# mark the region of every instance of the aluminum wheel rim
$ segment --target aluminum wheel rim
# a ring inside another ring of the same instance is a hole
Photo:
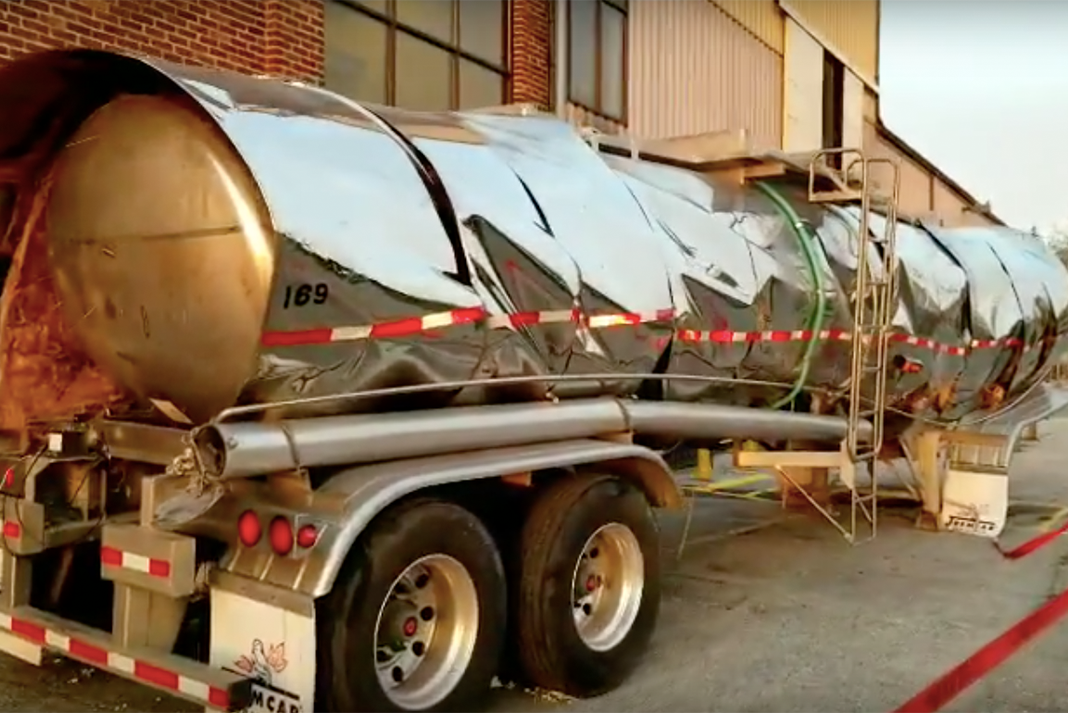
[[[388,699],[398,707],[411,710],[427,709],[436,705],[452,692],[466,672],[474,651],[478,630],[479,608],[477,591],[472,577],[460,562],[446,554],[424,556],[412,564],[394,581],[379,611],[375,629],[374,656],[379,683]]]
[[[601,652],[610,650],[619,644],[630,631],[638,615],[644,586],[644,560],[638,540],[630,528],[618,523],[612,523],[603,526],[593,533],[584,546],[572,577],[572,594],[573,616],[578,636],[589,649]]]

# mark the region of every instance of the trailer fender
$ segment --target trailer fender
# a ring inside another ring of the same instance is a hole
[[[632,444],[589,439],[581,439],[381,463],[349,469],[337,474],[315,493],[317,497],[344,498],[344,507],[338,519],[340,525],[325,532],[301,578],[300,589],[317,598],[329,592],[348,553],[360,535],[377,515],[401,498],[427,488],[447,484],[555,468],[597,466],[614,474],[631,480],[640,486],[652,504],[658,507],[680,507],[682,501],[670,469],[661,457],[650,449]]]

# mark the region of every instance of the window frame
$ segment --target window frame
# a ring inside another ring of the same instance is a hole
[[[566,5],[567,65],[564,69],[567,74],[567,101],[572,104],[601,117],[626,125],[628,118],[629,84],[629,0],[568,0]],[[575,94],[572,82],[571,64],[573,60],[574,37],[572,7],[575,2],[591,2],[595,4],[594,35],[594,106],[574,98]],[[604,50],[602,44],[602,20],[605,4],[622,14],[623,18],[622,55],[620,59],[622,65],[621,112],[618,117],[604,110],[602,88],[604,73]]]
[[[460,60],[465,60],[498,75],[501,81],[501,104],[507,103],[512,91],[512,52],[511,45],[512,3],[507,0],[501,0],[502,13],[500,33],[502,49],[499,65],[463,49],[460,45],[462,39],[460,0],[450,0],[452,33],[456,40],[445,41],[397,19],[397,0],[385,0],[385,12],[362,4],[356,0],[325,0],[341,6],[351,12],[359,13],[383,25],[386,32],[385,73],[385,104],[395,106],[397,90],[397,42],[399,32],[449,54],[449,110],[458,110],[461,93],[460,86]],[[324,59],[327,50],[324,30]]]

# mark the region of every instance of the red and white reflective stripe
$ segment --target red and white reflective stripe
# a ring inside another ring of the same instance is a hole
[[[1022,339],[1011,337],[998,340],[973,340],[972,345],[973,348],[993,348],[1004,347],[1008,348],[1024,346]]]
[[[211,706],[225,710],[229,708],[230,697],[228,691],[135,658],[111,651],[81,639],[54,631],[34,622],[28,621],[0,612],[0,627],[30,641],[62,652],[72,658],[89,664],[123,673],[138,680],[197,699]]]
[[[491,328],[503,328],[511,326],[517,328],[537,325],[567,323],[585,323],[590,329],[596,329],[668,321],[675,319],[675,309],[669,308],[647,312],[590,315],[585,317],[579,309],[524,312],[507,315],[494,316],[487,319],[487,326]]]
[[[720,330],[705,331],[695,330],[679,330],[679,340],[687,342],[738,343],[763,342],[773,342],[780,343],[812,340],[815,333],[808,330],[778,330],[746,332],[742,331]],[[822,330],[816,337],[820,341],[835,340],[849,341],[851,337],[849,333],[843,330]]]
[[[512,327],[518,328],[544,324],[579,323],[582,319],[582,311],[575,309],[569,310],[557,310],[525,312],[494,316],[487,319],[487,326],[492,329]]]
[[[740,332],[726,330],[702,331],[685,329],[679,331],[678,338],[685,342],[707,342],[728,344],[734,343],[773,342],[777,343],[811,341],[813,336],[820,341],[852,341],[852,334],[844,330],[822,330],[818,334],[807,330],[787,331],[783,330]],[[902,334],[891,334],[890,342],[896,342],[957,356],[963,356],[970,350],[1022,346],[1022,341],[1016,338],[1008,338],[1000,340],[975,340],[968,346],[961,346],[942,344],[931,339]]]
[[[671,321],[675,315],[675,309],[664,309],[647,312],[583,316],[578,309],[528,312],[489,317],[483,308],[465,308],[425,316],[367,325],[290,331],[268,331],[261,336],[261,343],[266,347],[311,345],[360,340],[403,337],[431,332],[453,326],[483,322],[490,328],[517,327],[556,323],[578,323],[584,321],[591,328],[606,328],[616,326],[633,325],[657,321]]]
[[[632,325],[673,320],[675,316],[675,309],[662,309],[649,312],[600,315],[591,315],[585,318],[589,328],[593,329],[617,326]]]
[[[311,345],[373,339],[406,337],[431,332],[458,325],[482,323],[491,329],[528,327],[538,325],[569,323],[585,323],[591,330],[675,320],[677,310],[669,308],[649,312],[585,315],[578,309],[536,311],[490,316],[482,307],[459,309],[416,317],[367,325],[288,331],[267,331],[262,336],[262,345],[272,347]],[[681,341],[694,343],[707,342],[725,344],[763,342],[783,343],[813,340],[815,332],[807,330],[777,330],[749,331],[680,329],[677,336]],[[974,340],[967,346],[943,344],[927,338],[901,334],[892,334],[890,340],[951,355],[964,356],[969,350],[1026,347],[1020,339]],[[851,341],[853,335],[845,329],[821,330],[814,338],[822,341]]]
[[[112,547],[101,546],[101,560],[104,565],[111,567],[120,567],[162,578],[169,578],[171,571],[170,562],[163,560],[146,557],[141,555],[116,549]]]
[[[942,344],[931,339],[901,334],[893,334],[889,337],[891,341],[929,349],[936,352],[941,352],[949,355],[960,356],[966,355],[968,351],[968,347],[962,346]]]
[[[448,327],[479,322],[487,316],[483,308],[463,308],[440,313],[378,323],[371,325],[314,329],[294,331],[271,331],[263,333],[261,341],[264,346],[287,346],[310,345],[381,338],[393,338],[409,336],[433,331]]]

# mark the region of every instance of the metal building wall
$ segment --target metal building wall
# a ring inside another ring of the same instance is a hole
[[[811,32],[832,51],[840,54],[842,60],[859,74],[866,82],[874,82],[877,74],[879,0],[780,0],[779,4],[787,13],[796,15]]]
[[[875,81],[878,53],[878,24],[879,0],[711,0],[781,56],[784,51],[783,18],[784,11],[795,15],[823,43],[829,45],[831,50],[840,53],[845,61],[867,81]]]
[[[932,177],[934,208],[934,214],[948,226],[990,226],[997,224],[984,215],[974,210],[965,210],[971,206],[939,178]]]
[[[781,57],[784,49],[782,13],[776,0],[710,0]]]
[[[790,19],[785,19],[783,99],[784,111],[783,149],[789,152],[812,151],[821,148],[823,137],[823,115],[824,47],[797,23]]]
[[[752,145],[762,148],[780,147],[782,134],[783,64],[781,52],[758,36],[716,3],[696,0],[661,0],[631,2],[629,21],[629,134],[653,139],[712,131],[746,129]],[[762,7],[761,0],[728,3],[741,13],[744,6]],[[768,19],[757,10],[747,10],[750,22],[763,23]],[[762,33],[773,38],[773,27],[760,25]],[[781,18],[778,33],[781,42]]]
[[[900,213],[909,217],[920,218],[930,217],[932,210],[931,176],[925,169],[898,149],[880,134],[873,123],[865,122],[864,133],[864,150],[872,157],[898,159],[900,167],[900,187],[898,209]]]
[[[879,131],[874,123],[865,121],[864,150],[873,157],[898,159],[900,167],[900,177],[899,212],[909,217],[936,220],[947,226],[991,226],[1000,224],[976,209],[971,200],[964,197],[936,174],[913,159]]]

